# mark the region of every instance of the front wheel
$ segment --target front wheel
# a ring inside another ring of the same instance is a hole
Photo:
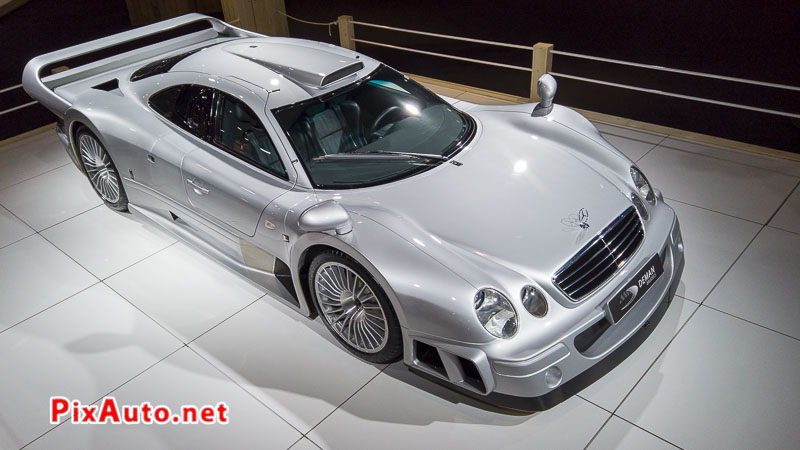
[[[81,125],[76,134],[81,164],[94,189],[108,207],[118,211],[127,211],[128,200],[122,184],[120,175],[110,156],[101,142],[87,127]]]
[[[360,358],[373,363],[388,363],[398,360],[402,355],[402,339],[400,327],[395,313],[385,293],[365,269],[337,250],[320,254],[313,259],[309,272],[309,280],[310,290],[316,306],[326,326],[339,341],[350,351]]]

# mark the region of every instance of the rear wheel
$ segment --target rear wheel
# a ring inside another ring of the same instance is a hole
[[[110,156],[98,138],[86,126],[81,126],[76,133],[81,164],[91,184],[96,192],[109,207],[118,211],[127,211],[128,201],[119,173]]]
[[[375,363],[388,363],[398,360],[402,355],[402,338],[399,323],[395,313],[385,293],[364,268],[338,251],[330,251],[321,254],[313,259],[309,272],[309,285],[316,307],[328,329],[350,351],[364,360]]]

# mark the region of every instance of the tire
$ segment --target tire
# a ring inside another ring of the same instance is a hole
[[[365,269],[342,253],[332,250],[316,255],[310,266],[308,276],[309,291],[319,314],[328,329],[349,351],[365,361],[384,364],[399,360],[402,355],[402,333],[394,310],[385,293]]]
[[[91,130],[85,126],[80,126],[76,134],[76,146],[78,147],[79,159],[85,173],[95,191],[110,209],[123,212],[128,210],[128,199],[118,170],[104,146]]]

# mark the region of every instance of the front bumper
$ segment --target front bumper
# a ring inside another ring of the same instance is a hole
[[[549,345],[531,355],[513,358],[491,346],[465,346],[452,343],[438,342],[429,338],[407,336],[406,345],[413,349],[410,360],[405,360],[411,367],[470,391],[484,395],[493,393],[516,397],[539,397],[549,393],[592,367],[625,343],[645,325],[663,303],[671,300],[679,284],[684,265],[683,246],[679,222],[672,212],[674,219],[670,228],[667,222],[659,234],[666,237],[655,243],[652,239],[640,249],[641,254],[629,269],[629,274],[636,274],[656,252],[660,255],[664,272],[650,289],[618,323],[612,324],[605,304],[619,291],[608,295],[570,329]],[[617,282],[618,289],[622,289],[626,284]]]
[[[684,265],[683,247],[679,224],[676,218],[669,237],[661,253],[664,272],[649,291],[645,294],[619,323],[611,324],[606,309],[598,311],[596,315],[578,326],[558,343],[526,360],[513,362],[499,360],[491,361],[495,379],[495,392],[516,396],[529,397],[544,395],[590,368],[623,344],[645,325],[662,303],[671,301],[679,284]]]

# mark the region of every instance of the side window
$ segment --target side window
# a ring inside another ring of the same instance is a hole
[[[206,139],[211,128],[208,114],[213,92],[212,88],[196,85],[180,85],[158,92],[150,97],[149,104],[157,112],[178,126],[202,139]]]
[[[267,131],[252,110],[241,102],[225,94],[221,94],[219,106],[217,110],[216,131],[214,138],[216,144],[228,152],[284,179],[288,179],[286,171]]]

